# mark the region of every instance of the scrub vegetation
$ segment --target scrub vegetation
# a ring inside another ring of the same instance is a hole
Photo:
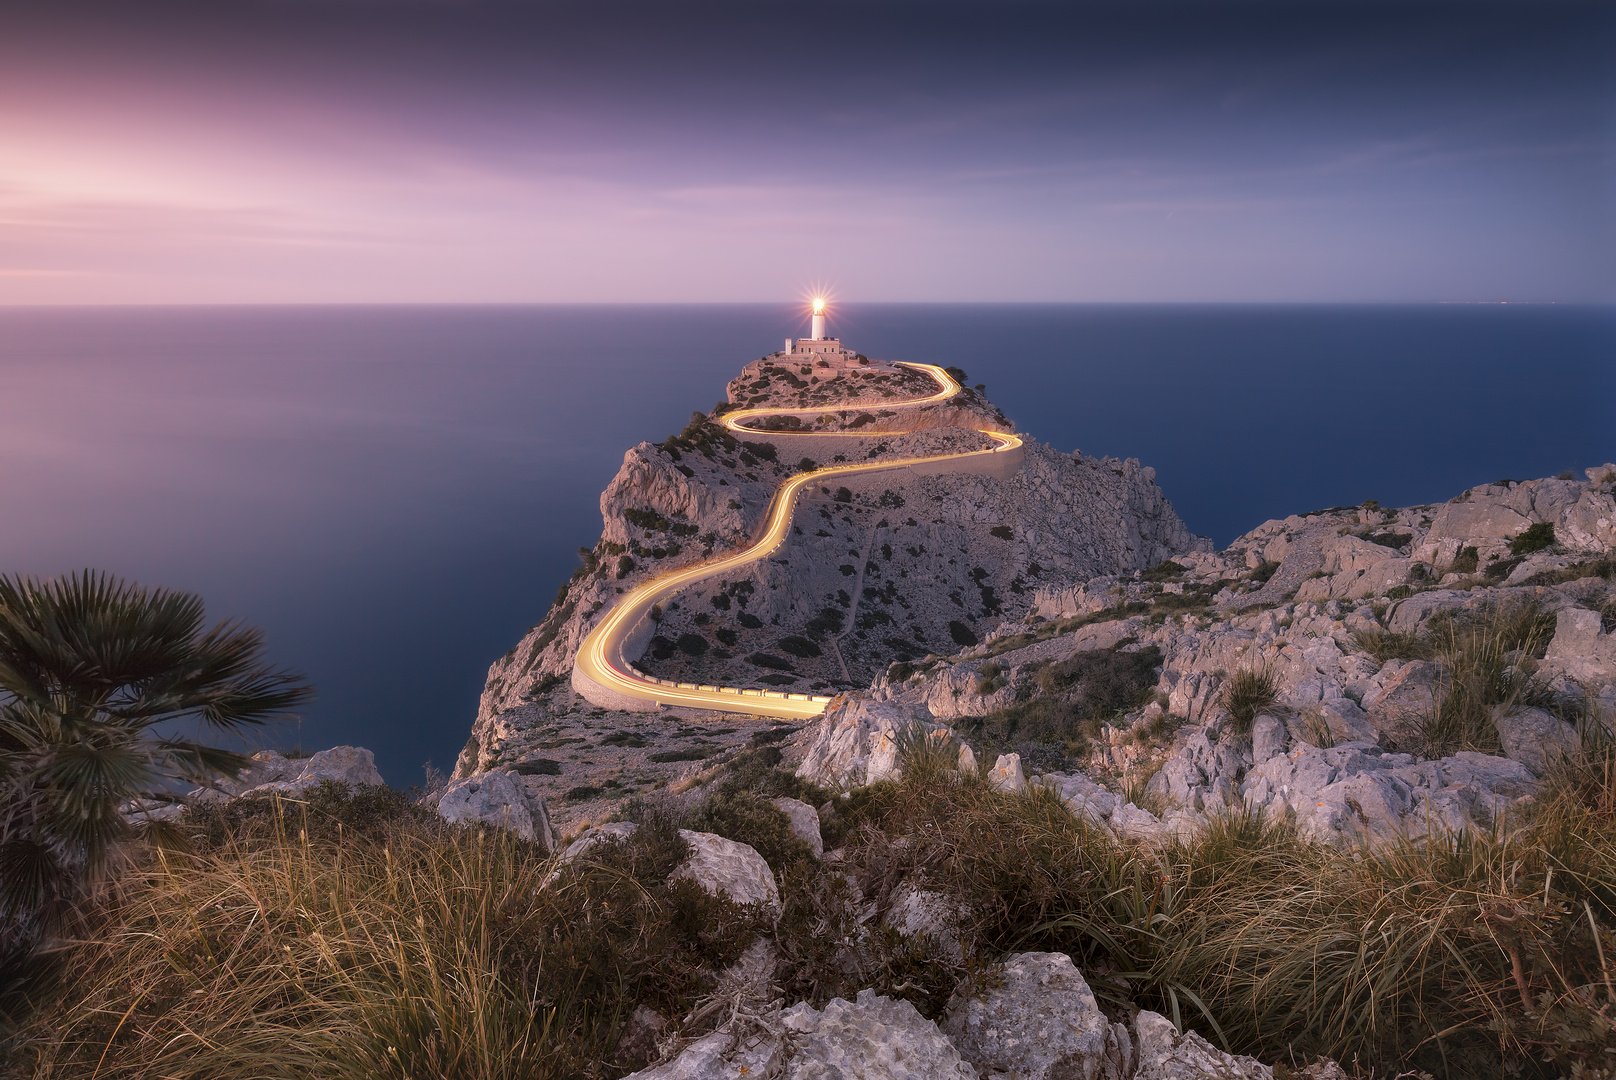
[[[452,829],[398,794],[350,795],[332,785],[307,797],[203,810],[189,819],[190,851],[150,850],[83,917],[48,973],[9,999],[10,1053],[27,1075],[43,1077],[585,1077],[617,1074],[644,1063],[644,1051],[623,1040],[628,1017],[642,1004],[676,1020],[704,1012],[683,1034],[711,1029],[716,974],[770,926],[767,918],[668,877],[685,852],[677,827],[701,828],[753,845],[772,862],[782,894],[775,979],[787,1001],[823,1002],[871,986],[937,1017],[957,983],[1006,952],[1049,949],[1071,954],[1108,1009],[1151,1008],[1227,1047],[1281,1063],[1323,1053],[1386,1077],[1414,1068],[1442,1077],[1610,1075],[1616,914],[1616,747],[1591,728],[1581,752],[1552,775],[1529,820],[1371,850],[1338,851],[1307,844],[1282,823],[1243,814],[1215,821],[1204,835],[1158,848],[1129,845],[1076,818],[1046,789],[1009,795],[952,768],[957,746],[905,739],[903,778],[834,796],[784,771],[772,745],[742,755],[698,797],[626,804],[640,831],[566,867],[497,829]],[[961,899],[964,912],[950,943],[881,928],[879,913],[904,879]],[[769,799],[780,794],[828,804],[822,832],[837,861],[816,862]]]

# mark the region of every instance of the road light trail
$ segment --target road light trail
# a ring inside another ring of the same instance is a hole
[[[945,461],[984,457],[1021,447],[1022,440],[1012,433],[978,429],[996,444],[989,449],[861,464],[833,465],[792,476],[776,489],[765,516],[766,526],[760,538],[745,549],[664,574],[638,585],[623,595],[583,640],[575,661],[575,672],[610,691],[640,701],[762,715],[807,718],[821,714],[831,698],[775,691],[659,680],[639,672],[622,654],[625,640],[656,605],[697,582],[743,568],[770,556],[787,541],[796,505],[806,485],[832,477],[871,473]],[[773,432],[745,426],[745,421],[761,415],[821,415],[826,409],[776,409],[756,408],[728,412],[720,420],[727,429],[741,433],[845,438],[908,432],[880,432],[862,436],[846,432]],[[904,364],[933,376],[941,388],[938,393],[924,398],[882,402],[882,407],[918,407],[948,400],[962,391],[958,382],[936,365]]]

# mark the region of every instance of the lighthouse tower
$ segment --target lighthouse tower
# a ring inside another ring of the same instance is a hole
[[[840,340],[827,335],[827,301],[820,296],[812,300],[811,319],[811,336],[798,339],[786,338],[784,350],[774,355],[790,360],[808,363],[817,368],[831,368],[836,369],[869,366],[870,361],[856,352],[843,346]]]

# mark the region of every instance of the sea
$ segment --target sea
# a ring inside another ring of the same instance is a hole
[[[317,749],[344,743],[370,747],[393,786],[421,784],[427,764],[448,772],[467,737],[487,667],[536,623],[601,527],[598,499],[629,447],[679,431],[695,410],[711,409],[741,365],[807,332],[802,306],[800,305],[0,308],[0,573],[54,575],[88,567],[205,596],[210,618],[241,620],[264,629],[270,661],[306,675],[320,694],[299,723],[257,733],[252,744]],[[1286,306],[847,304],[835,306],[833,332],[870,357],[960,366],[1031,437],[1068,452],[1141,459],[1190,528],[1222,545],[1268,519],[1376,498],[1385,507],[1442,501],[1478,483],[1558,474],[1616,460],[1616,308],[1518,305]]]

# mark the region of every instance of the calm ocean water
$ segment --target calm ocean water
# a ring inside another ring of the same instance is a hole
[[[214,616],[241,617],[266,629],[274,661],[306,672],[321,692],[299,730],[276,733],[276,741],[318,748],[345,741],[373,748],[385,776],[397,786],[420,781],[423,761],[450,768],[470,726],[486,666],[535,622],[600,526],[597,497],[630,445],[680,429],[693,409],[711,407],[740,365],[804,331],[796,308],[757,305],[656,307],[136,309],[0,309],[0,571],[56,575],[85,565],[204,594]],[[1477,482],[1546,475],[1616,459],[1616,308],[1489,307],[1299,307],[865,305],[841,308],[837,328],[844,340],[873,356],[961,365],[1026,432],[1063,450],[1136,457],[1157,468],[1160,482],[1190,527],[1222,544],[1268,518],[1375,497],[1388,506],[1444,499]]]

